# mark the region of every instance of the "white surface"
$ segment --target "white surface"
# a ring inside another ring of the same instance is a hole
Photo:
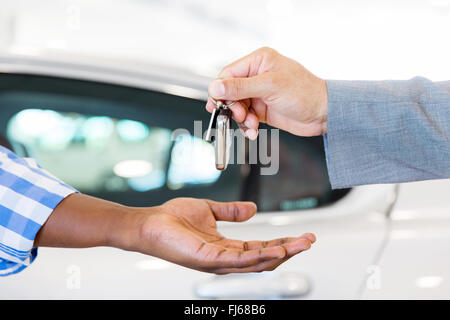
[[[399,197],[392,213],[392,220],[389,235],[389,241],[379,262],[381,284],[378,290],[365,290],[363,297],[367,299],[450,299],[450,180],[436,180],[403,184],[400,187]]]

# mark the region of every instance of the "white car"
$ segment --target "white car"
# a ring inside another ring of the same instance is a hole
[[[259,213],[246,223],[219,223],[219,231],[229,237],[247,240],[299,235],[305,232],[314,232],[318,239],[311,249],[294,257],[273,272],[218,276],[187,269],[150,256],[105,247],[81,249],[40,248],[38,258],[31,266],[18,274],[0,279],[0,299],[161,299],[282,298],[297,299],[450,298],[450,179],[394,185],[374,185],[342,190],[330,190],[321,137],[303,138],[280,132],[280,166],[278,174],[270,176],[259,175],[260,165],[232,165],[224,172],[215,171],[212,146],[191,135],[171,139],[173,130],[181,127],[192,131],[194,121],[201,120],[206,127],[210,115],[203,109],[207,96],[206,89],[210,79],[167,68],[36,51],[3,51],[0,55],[0,132],[2,144],[9,144],[18,155],[34,157],[46,169],[82,192],[128,205],[151,206],[179,196],[199,197],[225,201],[245,199],[258,203]],[[150,165],[131,174],[119,166],[129,160],[139,160]],[[179,156],[191,158],[188,164],[181,165],[174,159]]]

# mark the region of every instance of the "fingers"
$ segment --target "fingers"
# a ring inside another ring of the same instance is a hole
[[[246,250],[252,250],[275,246],[286,245],[289,243],[294,242],[301,240],[309,240],[310,243],[315,243],[316,239],[315,235],[311,233],[306,233],[298,237],[287,237],[275,239],[268,241],[246,241],[230,239],[224,238],[218,241],[214,242],[215,244],[225,246],[223,247],[232,248]],[[304,244],[307,248],[308,244],[306,243],[300,243],[301,245]]]
[[[251,104],[253,113],[255,114],[259,122],[269,123],[268,122],[267,109],[267,105],[260,99],[251,99]]]
[[[244,122],[245,119],[248,113],[248,109],[250,104],[250,101],[251,100],[247,99],[242,101],[238,101],[234,104],[230,106],[230,110],[232,111],[232,115],[235,120],[239,123]],[[210,100],[208,99],[206,106],[206,110],[211,113],[214,109],[215,107],[214,103]]]
[[[213,102],[209,99],[208,100],[206,106],[206,110],[211,113],[214,110],[215,106]]]
[[[241,78],[235,78],[217,79],[211,82],[208,89],[209,93],[213,98],[223,100],[233,100],[231,101],[241,100],[249,98],[263,98],[272,90],[270,77],[270,73],[263,73],[263,74],[248,78],[245,77]]]
[[[252,250],[269,247],[278,246],[284,246],[295,251],[298,247],[301,251],[307,249],[310,244],[315,242],[316,240],[315,236],[311,233],[307,233],[299,237],[290,237],[280,238],[268,241],[249,241],[245,242],[244,248],[247,250]],[[294,247],[291,247],[293,243]]]
[[[225,248],[211,244],[206,244],[203,248],[203,250],[208,252],[205,257],[210,257],[210,259],[203,262],[204,267],[208,269],[213,270],[220,268],[244,268],[254,266],[263,262],[275,259],[281,260],[286,257],[287,253],[284,247],[278,246],[246,251],[242,250]]]
[[[255,214],[257,209],[256,205],[252,202],[218,202],[210,200],[206,200],[216,220],[221,221],[240,222],[245,221],[251,218]]]
[[[202,248],[202,254],[207,257],[213,257],[204,265],[208,272],[213,272],[218,274],[252,272],[257,272],[273,270],[281,264],[297,254],[310,248],[312,243],[316,241],[316,237],[312,233],[307,233],[299,237],[281,238],[268,241],[250,241],[246,242],[238,240],[227,239],[223,239],[214,243],[205,244]]]
[[[283,247],[286,253],[283,258],[265,259],[256,264],[246,266],[238,267],[231,267],[223,266],[216,269],[213,272],[217,274],[238,273],[256,272],[269,271],[273,270],[286,261],[297,254],[310,248],[311,244],[310,239],[303,239],[293,238],[297,240],[295,240],[285,243],[281,246],[275,246],[270,248],[278,248]]]
[[[308,239],[299,237],[300,238],[286,238],[278,239],[267,242],[267,247],[283,247],[286,252],[286,257],[284,258],[289,258],[300,252],[307,250],[311,247],[312,242]],[[252,250],[256,250],[261,247],[259,243],[255,243],[253,244],[249,243],[248,246],[249,248],[253,246],[256,249],[249,249]]]
[[[240,124],[240,127],[242,131],[243,131],[245,136],[251,140],[256,140],[258,134],[259,120],[256,115],[252,109],[249,109],[249,110],[245,119],[243,123]]]
[[[251,108],[250,103],[250,99],[243,99],[245,100],[238,101],[230,107],[233,117],[237,123],[243,135],[252,140],[256,139],[258,135],[259,120],[255,112]],[[206,105],[207,112],[212,112],[215,106],[209,99]]]
[[[234,117],[243,135],[248,138],[252,140],[256,139],[258,135],[258,131],[259,121],[257,117],[252,109],[250,104],[252,100],[248,99],[244,99],[232,106],[232,108],[235,107],[236,109],[232,110],[233,112],[237,111],[240,112],[239,117]],[[235,110],[238,108],[241,110]]]
[[[265,261],[253,266],[241,268],[220,268],[214,271],[214,273],[220,275],[232,273],[244,273],[255,272],[272,271],[281,264],[287,260],[283,259],[273,259],[271,260]]]
[[[257,130],[259,125],[259,120],[255,113],[253,109],[249,109],[249,110],[245,119],[244,124],[247,128]]]
[[[312,242],[310,243],[315,243],[317,239],[315,235],[312,233],[306,233],[301,236],[302,237],[309,239]]]
[[[250,100],[248,99],[243,99],[245,100],[237,101],[235,104],[231,105],[230,110],[232,111],[232,115],[235,120],[238,124],[244,122],[248,114],[250,105]]]
[[[271,48],[267,47],[262,47],[243,57],[224,67],[218,76],[218,78],[239,77],[251,77],[263,72],[267,71],[268,67],[272,64],[275,58],[279,55],[277,51]]]

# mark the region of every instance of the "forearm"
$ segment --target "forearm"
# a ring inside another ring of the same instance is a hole
[[[134,250],[138,242],[139,233],[142,222],[146,215],[143,209],[124,206],[111,202],[81,194],[72,194],[63,200],[54,210],[40,230],[37,235],[34,242],[34,246],[39,247],[63,247],[80,248],[100,246],[110,246],[130,250]]]
[[[447,159],[450,155],[450,82],[433,83],[423,78],[415,78],[407,81],[328,81],[328,121],[327,126],[328,132],[325,139],[328,169],[331,183],[334,188],[339,188],[365,184],[382,183],[393,183],[450,177],[450,163]]]

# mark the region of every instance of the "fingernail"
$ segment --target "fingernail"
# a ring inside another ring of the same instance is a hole
[[[312,244],[316,242],[317,239],[315,235],[313,234],[308,234],[308,238]]]
[[[251,121],[246,120],[244,123],[244,125],[248,128],[250,128],[251,127],[250,122]]]
[[[311,247],[312,243],[309,241],[305,239],[306,241],[305,246],[303,250],[304,251],[309,250]]]
[[[209,92],[212,97],[216,98],[220,98],[224,97],[225,93],[225,88],[223,82],[220,80],[215,80],[210,84],[209,88]]]
[[[254,140],[257,138],[257,134],[256,130],[252,129],[250,129],[246,131],[246,135],[249,139]]]

